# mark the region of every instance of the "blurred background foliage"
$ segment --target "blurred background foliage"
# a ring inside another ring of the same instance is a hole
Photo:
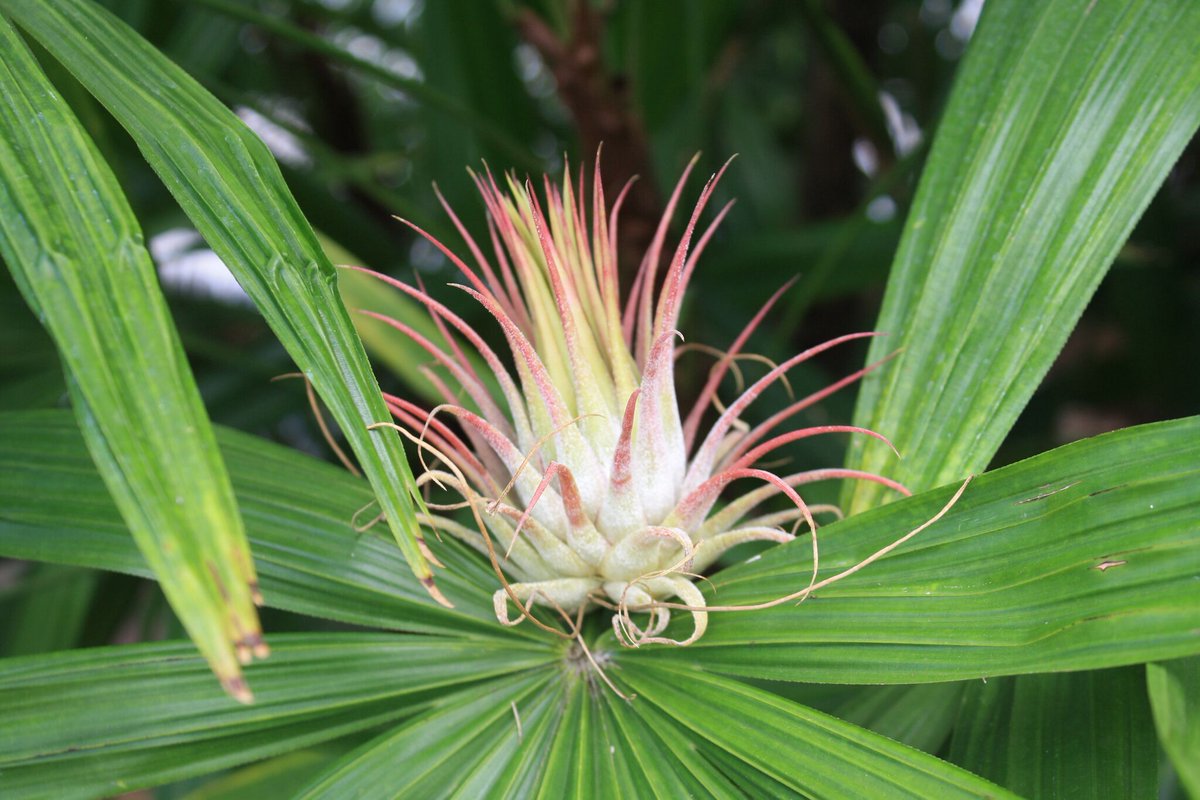
[[[308,219],[326,239],[336,261],[362,264],[437,287],[456,278],[452,265],[392,216],[404,216],[456,246],[458,241],[430,186],[435,183],[473,231],[483,232],[483,212],[465,167],[532,175],[591,160],[602,141],[605,182],[614,193],[631,174],[640,176],[623,215],[624,269],[632,270],[680,170],[698,150],[702,174],[738,153],[716,201],[738,200],[699,268],[682,324],[688,341],[724,347],[781,283],[800,277],[749,347],[775,360],[834,335],[871,328],[925,151],[982,3],[975,0],[751,1],[598,2],[487,0],[104,0],[106,5],[226,102],[269,144]],[[1142,219],[1050,373],[996,458],[993,467],[1105,430],[1197,412],[1200,401],[1194,346],[1200,335],[1200,151],[1193,141]],[[106,156],[140,218],[212,419],[329,458],[300,382],[271,380],[293,369],[288,357],[122,130],[51,58],[44,66]],[[178,634],[162,595],[137,579],[65,567],[0,561],[0,655]],[[54,349],[6,274],[0,274],[0,409],[65,407],[65,389]],[[847,348],[791,375],[797,394],[859,367],[863,352]],[[798,460],[837,465],[845,442],[817,436],[786,454]],[[850,420],[853,397],[848,391],[811,410],[809,421]],[[407,352],[364,326],[378,363],[406,364]],[[413,369],[381,373],[383,387],[402,395],[421,395]],[[680,374],[685,397],[705,376],[708,355],[689,353]],[[319,624],[270,611],[263,623],[272,631]],[[439,288],[459,312],[478,320],[480,309]],[[780,389],[755,408],[767,416],[788,399]]]

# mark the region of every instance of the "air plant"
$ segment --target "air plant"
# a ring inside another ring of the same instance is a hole
[[[845,424],[776,431],[798,413],[878,367],[879,361],[795,402],[752,428],[740,419],[751,403],[792,368],[837,345],[874,336],[871,332],[851,333],[817,345],[778,364],[742,352],[746,342],[790,283],[776,291],[717,360],[689,413],[680,411],[674,379],[680,305],[699,258],[730,205],[725,205],[697,238],[697,223],[729,162],[706,183],[661,279],[659,274],[668,228],[696,158],[680,177],[625,299],[621,297],[616,251],[618,216],[631,181],[608,208],[596,160],[589,210],[582,168],[574,184],[567,168],[560,188],[545,177],[540,198],[532,182],[507,175],[505,193],[489,170],[472,176],[487,208],[492,261],[439,193],[439,199],[476,263],[472,267],[449,247],[410,222],[460,270],[467,282],[455,285],[483,306],[498,323],[511,351],[517,378],[473,327],[419,286],[371,273],[425,306],[444,340],[436,343],[400,320],[364,310],[408,336],[446,370],[451,380],[425,368],[446,402],[428,410],[400,397],[385,395],[397,427],[418,445],[424,467],[417,485],[447,489],[462,497],[458,503],[430,503],[426,523],[457,536],[490,557],[502,586],[494,594],[496,617],[505,626],[533,619],[535,605],[549,606],[569,621],[594,605],[611,609],[618,640],[631,647],[651,642],[690,645],[705,633],[709,609],[694,580],[733,546],[749,541],[788,542],[806,530],[812,539],[813,570],[810,585],[792,597],[802,599],[818,586],[817,514],[841,515],[836,507],[808,505],[798,488],[818,480],[843,479],[870,480],[907,495],[905,487],[881,475],[846,469],[813,469],[778,475],[759,462],[790,442],[817,435],[852,432],[890,443],[881,433]],[[716,396],[723,379],[745,357],[767,362],[769,369],[725,407]],[[672,608],[690,611],[695,627],[683,640],[663,637]],[[474,530],[443,514],[465,507],[477,522]],[[761,505],[781,495],[791,502],[786,510],[760,512]],[[704,415],[714,405],[720,414],[701,438]],[[473,348],[488,371],[481,375],[465,352]],[[733,495],[730,489],[752,481],[764,484]],[[649,621],[637,625],[633,612],[649,612]]]

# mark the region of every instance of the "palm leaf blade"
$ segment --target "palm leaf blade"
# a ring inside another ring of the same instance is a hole
[[[899,348],[904,352],[894,365],[864,380],[854,423],[891,436],[905,459],[896,464],[885,447],[853,442],[846,465],[887,474],[919,492],[983,470],[1050,366],[1121,245],[1200,122],[1200,64],[1193,45],[1200,36],[1200,6],[1184,0],[1096,4],[1084,0],[1036,5],[1011,0],[987,5],[941,123],[893,267],[877,328],[892,335],[873,342],[869,362]],[[846,487],[843,502],[851,513],[879,504],[886,497],[878,485],[859,482]]]
[[[496,623],[489,590],[496,578],[479,560],[451,542],[433,542],[433,547],[450,569],[444,580],[460,601],[455,610],[436,606],[408,570],[395,546],[376,531],[357,532],[353,525],[355,513],[372,498],[369,486],[340,469],[263,440],[219,427],[216,432],[246,524],[266,605],[358,625],[428,633],[467,632],[506,636],[535,636],[530,628],[501,629]],[[0,544],[0,554],[9,557],[75,565],[139,575],[150,574],[90,462],[71,415],[60,411],[0,413]]]
[[[381,634],[306,634],[271,637],[275,657],[248,670],[258,689],[258,701],[251,707],[235,705],[206,680],[204,665],[187,643],[163,643],[85,650],[6,660],[0,670],[0,701],[6,712],[0,724],[0,791],[6,797],[99,796],[213,771],[373,726],[418,710],[454,687],[501,675],[527,672],[554,659],[548,648],[520,644]]]
[[[622,669],[621,678],[639,693],[638,702],[651,703],[699,736],[800,794],[809,796],[876,797],[892,796],[939,797],[1007,796],[1002,789],[945,762],[845,722],[791,702],[770,693],[694,669],[674,667],[663,669],[641,663]]]
[[[201,400],[163,298],[137,220],[101,156],[14,30],[0,17],[0,251],[28,301],[56,341],[66,371],[74,408],[89,450],[138,547],[160,581],[172,606],[224,685],[243,701],[249,699],[234,646],[246,657],[262,644],[255,602],[257,582],[238,509]]]
[[[762,678],[837,683],[923,683],[1047,671],[1103,668],[1195,654],[1199,649],[1200,608],[1194,578],[1200,570],[1200,532],[1195,525],[1200,507],[1200,417],[1131,428],[1069,445],[977,478],[946,517],[891,554],[801,604],[789,602],[767,610],[712,616],[706,636],[684,652],[666,649],[629,654],[635,658],[690,659],[712,670]],[[952,486],[886,506],[822,529],[822,578],[850,567],[932,517],[952,493]],[[759,559],[718,572],[705,590],[709,604],[738,605],[767,601],[805,588],[812,572],[808,542],[797,542],[772,549]]]
[[[429,591],[441,598],[418,543],[422,540],[413,505],[420,502],[398,435],[386,429],[369,430],[367,426],[390,418],[359,340],[338,295],[335,271],[284,183],[277,165],[263,143],[198,83],[112,15],[87,0],[61,0],[33,4],[0,0],[0,8],[56,57],[84,84],[133,136],[144,156],[217,254],[226,263],[337,420],[363,467],[408,564]]]

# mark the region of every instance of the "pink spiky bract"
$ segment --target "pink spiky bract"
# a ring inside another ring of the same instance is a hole
[[[495,602],[499,621],[514,625],[508,605],[517,604],[517,621],[531,617],[534,602],[569,615],[595,603],[617,609],[617,634],[630,645],[652,642],[690,643],[703,634],[707,621],[703,596],[693,584],[692,561],[710,565],[725,549],[746,541],[788,542],[794,535],[776,523],[803,522],[813,539],[813,584],[817,570],[816,520],[797,487],[821,479],[870,480],[906,494],[904,487],[882,476],[849,470],[812,470],[782,476],[756,464],[775,449],[804,437],[837,432],[867,435],[891,443],[876,432],[843,424],[804,428],[765,437],[786,419],[879,366],[874,364],[794,403],[752,430],[740,419],[750,404],[790,369],[836,345],[877,335],[869,332],[840,336],[775,365],[723,409],[699,445],[694,445],[707,408],[715,404],[721,381],[763,319],[792,282],[778,289],[720,358],[686,419],[681,413],[675,392],[675,325],[698,258],[731,205],[726,204],[693,242],[702,211],[714,195],[728,162],[706,183],[658,284],[668,229],[697,158],[693,158],[676,185],[626,298],[621,298],[616,260],[618,215],[628,183],[608,210],[597,164],[589,193],[582,168],[573,180],[569,168],[560,188],[545,178],[539,197],[532,181],[506,177],[507,194],[489,169],[471,175],[486,207],[494,265],[439,192],[438,198],[475,262],[474,268],[417,225],[406,223],[446,255],[467,279],[462,287],[499,326],[511,353],[516,378],[471,326],[424,290],[382,275],[376,276],[421,303],[446,344],[435,343],[408,323],[368,311],[423,348],[470,398],[475,410],[463,408],[444,379],[429,373],[447,401],[428,413],[397,397],[386,398],[398,421],[452,472],[429,466],[429,480],[457,490],[481,527],[477,534],[453,520],[443,528],[489,554],[498,570],[502,568],[492,540],[500,542],[506,560]],[[633,623],[630,610],[682,599],[697,623],[692,635],[682,640],[661,639],[669,613],[664,610],[643,628]],[[501,386],[500,397],[491,396],[468,355],[476,352]],[[775,497],[787,498],[792,510],[745,519],[755,507]],[[760,482],[714,513],[719,497],[747,479]],[[451,417],[463,429],[461,437],[448,426]]]

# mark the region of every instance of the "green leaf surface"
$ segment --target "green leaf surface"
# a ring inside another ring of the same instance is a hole
[[[737,797],[742,795],[736,784],[732,783],[711,763],[700,755],[688,732],[649,703],[623,700],[610,691],[597,691],[597,702],[606,703],[608,713],[613,719],[623,741],[616,748],[619,758],[632,760],[641,771],[654,797],[670,798]]]
[[[352,525],[357,511],[370,504],[372,494],[365,482],[336,467],[255,437],[218,427],[217,434],[246,523],[266,605],[364,626],[432,633],[463,632],[485,633],[505,637],[539,637],[532,627],[502,628],[496,623],[490,595],[499,582],[476,555],[450,541],[430,543],[448,569],[443,581],[460,601],[454,610],[435,605],[406,567],[394,544],[376,529],[359,534]],[[149,574],[89,459],[70,414],[60,411],[0,413],[0,555],[143,575]],[[369,520],[372,508],[358,516]]]
[[[0,17],[0,251],[25,298],[55,340],[66,372],[75,412],[93,458],[138,547],[159,580],[174,609],[224,685],[240,699],[249,700],[234,645],[248,656],[261,635],[255,606],[256,580],[239,512],[204,409],[164,299],[137,220],[102,157],[14,29]]]
[[[890,554],[798,605],[791,601],[767,610],[711,614],[707,634],[689,648],[648,648],[626,655],[637,659],[690,660],[715,671],[761,678],[834,683],[923,683],[1047,671],[1102,668],[1200,653],[1200,601],[1195,580],[1200,564],[1200,417],[1132,428],[1078,442],[976,478],[945,517]],[[821,528],[822,579],[853,566],[936,515],[956,488],[946,487]],[[804,589],[811,579],[811,544],[798,540],[716,574],[703,585],[709,605],[739,605],[773,600]],[[676,637],[692,623],[679,619]]]
[[[1147,682],[1153,715],[1160,742],[1170,758],[1182,782],[1192,797],[1200,797],[1200,658],[1192,657],[1147,665]]]
[[[547,712],[556,694],[547,685],[552,675],[543,669],[484,684],[434,702],[429,711],[347,755],[298,794],[296,798],[383,798],[404,797],[447,798],[470,787],[469,797],[485,797],[507,761],[523,746],[516,718],[522,706],[532,722]]]
[[[926,752],[937,753],[950,736],[961,700],[964,683],[954,682],[909,686],[860,687],[850,699],[836,706],[835,716]]]
[[[1115,798],[1151,798],[1157,795],[1158,756],[1142,669],[1136,666],[1112,670],[1018,677],[970,684],[965,694],[949,755],[949,759],[1026,797]]]
[[[1194,44],[1200,39],[1200,6],[1190,0],[1140,0],[1110,4],[1083,0],[1030,4],[1021,0],[989,1],[959,72],[906,225],[876,329],[891,334],[873,341],[869,362],[901,348],[897,362],[864,380],[854,422],[889,436],[905,458],[897,463],[887,448],[864,439],[852,443],[846,465],[889,475],[919,492],[984,469],[1051,364],[1129,232],[1200,123],[1200,64]],[[846,487],[843,506],[854,513],[886,500],[881,486],[860,481]]]
[[[335,271],[287,188],[269,150],[229,110],[126,25],[89,0],[52,0],[42,3],[0,0],[0,8],[70,70],[129,132],[152,167],[216,253],[225,262],[337,420],[367,475],[408,564],[433,594],[438,592],[418,543],[422,537],[413,503],[420,503],[398,434],[388,429],[367,430],[370,424],[390,419],[361,344],[338,295]]]
[[[346,749],[344,742],[355,737],[347,737],[336,742],[297,750],[222,774],[183,795],[183,800],[261,800],[265,798],[291,798],[326,769],[332,760],[344,754]]]
[[[603,698],[607,688],[597,684],[591,694],[597,722],[592,744],[598,748],[593,760],[599,767],[597,778],[601,786],[611,786],[622,797],[678,797],[680,789],[678,785],[671,787],[671,792],[666,791],[667,785],[664,780],[671,773],[650,762],[641,762],[636,757],[636,745],[627,738],[617,724],[613,707]]]
[[[592,740],[597,734],[591,723],[593,710],[587,683],[583,681],[570,681],[562,702],[564,709],[555,736],[549,745],[545,768],[534,796],[540,800],[553,800],[557,798],[592,796],[597,791],[595,753],[597,749]]]
[[[96,797],[200,774],[287,751],[392,720],[447,696],[447,688],[499,675],[527,673],[554,659],[553,651],[536,645],[384,634],[343,633],[272,636],[272,658],[247,670],[257,689],[257,703],[248,707],[236,704],[213,686],[192,646],[183,642],[85,650],[6,660],[0,666],[0,788],[3,797]]]
[[[545,750],[537,741],[527,739],[527,730],[541,731],[561,713],[562,701],[561,680],[552,679],[533,688],[535,695],[510,704],[511,718],[502,716],[492,727],[482,745],[483,756],[473,762],[470,768],[459,770],[457,762],[450,762],[456,776],[452,782],[442,770],[442,785],[454,787],[453,793],[448,796],[464,800],[487,796],[518,797],[527,795],[515,794],[510,785],[510,777],[525,766],[533,767],[544,760]],[[427,781],[431,793],[436,784]]]
[[[547,701],[545,709],[534,715],[527,712],[522,716],[521,745],[507,763],[493,783],[492,790],[496,797],[526,798],[535,796],[548,762],[551,745],[558,733],[564,715],[565,701],[565,682],[559,681],[552,685],[546,695]],[[457,796],[465,800],[473,800],[472,796],[459,792]]]
[[[6,656],[29,655],[70,648],[78,643],[101,575],[93,571],[51,564],[34,565],[16,587],[21,591],[16,597],[4,598],[6,602],[0,609],[0,653]]]
[[[851,724],[741,683],[687,667],[651,667],[649,662],[626,663],[619,672],[621,681],[638,692],[636,703],[650,703],[696,735],[715,744],[733,756],[801,794],[814,797],[1009,797],[1004,790],[951,764]]]
[[[765,773],[754,768],[719,747],[703,740],[693,742],[696,750],[724,776],[741,790],[742,796],[754,799],[763,797],[778,798],[805,798],[806,796],[786,786]]]

